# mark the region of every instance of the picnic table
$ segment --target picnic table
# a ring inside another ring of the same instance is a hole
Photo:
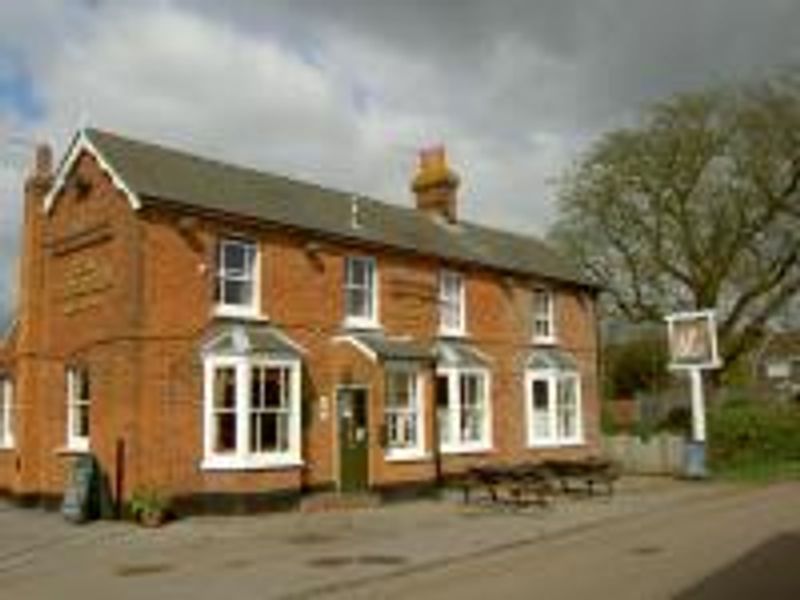
[[[558,460],[552,459],[540,462],[529,462],[501,465],[488,465],[472,467],[462,476],[461,481],[465,503],[470,503],[473,490],[482,489],[487,491],[492,502],[509,500],[516,504],[520,504],[534,502],[546,507],[557,493],[567,494],[584,489],[589,496],[594,496],[598,485],[604,485],[608,496],[613,495],[613,484],[619,476],[619,470],[616,464],[603,458],[591,457],[584,459]]]
[[[591,457],[584,459],[577,460],[563,459],[553,459],[545,461],[544,465],[560,483],[563,492],[568,493],[573,490],[573,484],[577,483],[581,486],[585,486],[586,491],[589,496],[594,495],[598,484],[605,486],[606,491],[609,496],[613,495],[615,481],[619,478],[620,472],[618,465],[608,459],[597,457]]]

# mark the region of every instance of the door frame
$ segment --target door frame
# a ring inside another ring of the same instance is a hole
[[[332,440],[333,452],[333,467],[335,475],[335,487],[337,492],[341,492],[342,488],[341,473],[341,450],[339,404],[339,397],[341,392],[351,390],[363,390],[365,394],[365,401],[367,436],[367,483],[368,489],[372,484],[371,451],[370,447],[371,433],[371,424],[370,393],[371,385],[362,383],[353,383],[351,384],[336,384],[334,391],[333,414],[335,414]]]

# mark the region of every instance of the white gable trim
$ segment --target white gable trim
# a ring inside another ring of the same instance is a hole
[[[44,209],[46,214],[52,210],[58,195],[62,190],[65,184],[67,176],[72,170],[77,159],[84,150],[93,155],[102,169],[110,178],[114,186],[124,194],[134,210],[139,210],[142,205],[140,200],[120,177],[87,136],[85,130],[81,130],[74,139],[67,154],[59,167],[53,186],[44,199]]]
[[[342,335],[334,338],[333,341],[336,343],[343,343],[341,342],[349,343],[362,353],[372,362],[377,363],[378,361],[378,357],[376,353],[359,339],[354,336],[348,335]]]

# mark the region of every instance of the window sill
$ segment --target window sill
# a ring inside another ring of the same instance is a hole
[[[534,337],[532,340],[532,344],[535,345],[550,346],[554,346],[558,344],[557,338],[553,336],[549,337]]]
[[[575,447],[581,447],[587,445],[584,439],[570,439],[568,440],[544,441],[529,441],[528,446],[529,449],[555,449]]]
[[[443,445],[440,452],[444,455],[463,455],[489,453],[494,452],[494,447],[486,444],[462,444],[458,445]]]
[[[440,329],[437,334],[439,338],[462,339],[468,338],[469,336],[466,330],[458,330]]]
[[[90,450],[88,446],[63,446],[55,449],[54,453],[58,455],[64,456],[77,455],[89,454]]]
[[[345,319],[342,326],[345,330],[362,330],[377,331],[381,329],[380,323],[373,321],[367,321],[355,319]]]
[[[0,444],[0,452],[7,452],[15,450],[15,446],[13,442],[12,443],[8,443]]]
[[[213,316],[220,318],[231,318],[258,321],[267,321],[269,320],[267,316],[260,314],[259,311],[252,307],[246,307],[219,305],[216,305],[213,310]]]
[[[396,450],[392,451],[390,450],[385,453],[385,461],[392,463],[419,462],[423,462],[431,460],[432,457],[430,453],[429,453],[414,449],[412,450]]]
[[[267,458],[257,457],[244,458],[234,457],[210,457],[203,459],[200,465],[201,470],[206,471],[242,471],[271,470],[294,469],[304,467],[304,462],[300,459],[290,456],[286,457],[271,457]]]

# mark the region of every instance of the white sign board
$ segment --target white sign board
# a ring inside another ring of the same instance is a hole
[[[715,314],[713,310],[698,311],[677,313],[667,316],[670,363],[670,369],[712,369],[721,367],[718,350]]]

